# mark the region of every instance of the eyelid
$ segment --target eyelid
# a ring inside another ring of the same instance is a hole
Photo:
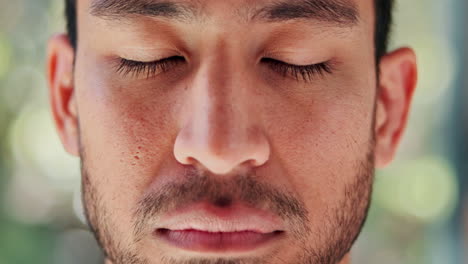
[[[313,52],[309,49],[297,49],[296,49],[275,51],[264,52],[261,56],[261,58],[265,58],[272,59],[296,66],[306,66],[314,64],[318,64],[318,62],[323,62],[328,61],[330,57],[324,52],[317,53]],[[315,62],[317,63],[310,63]]]
[[[119,47],[117,53],[119,58],[123,58],[128,60],[144,62],[151,62],[178,55],[182,55],[179,50],[170,48],[150,47],[143,47],[139,46],[135,47],[129,46]],[[157,45],[157,43],[155,44],[152,45]]]

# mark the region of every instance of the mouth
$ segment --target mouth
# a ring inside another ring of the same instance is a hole
[[[242,204],[236,204],[227,208],[221,208],[205,203],[201,203],[188,207],[184,208],[167,215],[161,219],[160,224],[154,230],[153,235],[165,243],[180,249],[199,252],[225,252],[241,252],[252,251],[271,244],[285,236],[283,225],[279,218],[264,210],[255,209]]]
[[[249,251],[265,245],[281,237],[282,231],[276,231],[268,233],[261,233],[253,231],[221,232],[209,232],[195,229],[173,230],[161,228],[156,230],[156,235],[160,237],[168,243],[179,248],[186,250],[202,252],[224,252],[228,251],[232,252]]]

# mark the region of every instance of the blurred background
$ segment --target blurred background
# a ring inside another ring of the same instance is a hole
[[[392,47],[407,45],[414,47],[419,59],[420,80],[406,133],[396,160],[390,168],[377,172],[372,205],[367,223],[353,251],[354,264],[451,264],[468,263],[465,236],[467,232],[467,181],[464,176],[468,173],[468,110],[464,100],[468,98],[468,51],[466,0],[397,0]],[[54,129],[49,111],[44,62],[47,39],[53,32],[64,31],[63,0],[0,0],[0,264],[102,264],[102,256],[92,236],[86,229],[81,211],[79,161],[64,152]]]

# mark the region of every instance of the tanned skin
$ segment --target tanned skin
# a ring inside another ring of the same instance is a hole
[[[200,263],[350,264],[350,250],[364,223],[370,202],[374,169],[385,167],[393,158],[405,127],[417,77],[415,53],[409,48],[401,48],[387,53],[376,66],[374,42],[374,8],[372,0],[354,0],[316,1],[315,13],[306,15],[303,8],[275,11],[272,0],[180,0],[177,5],[148,6],[141,12],[141,1],[132,0],[130,7],[121,1],[77,0],[78,48],[74,49],[65,33],[51,37],[48,50],[48,79],[54,120],[65,149],[81,159],[84,207],[89,224],[106,255],[106,264]],[[241,206],[266,212],[277,220],[278,237],[272,242],[251,250],[238,252],[226,248],[218,251],[184,250],[160,239],[160,232],[166,215],[183,207],[193,208],[202,201],[204,209],[224,215],[235,214]],[[149,63],[168,58],[162,67]],[[319,9],[326,2],[336,4],[328,9]],[[159,1],[145,1],[154,4]]]

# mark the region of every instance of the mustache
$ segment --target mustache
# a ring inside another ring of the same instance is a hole
[[[203,201],[208,202],[215,206],[221,207],[228,207],[234,202],[240,202],[257,209],[264,209],[278,216],[287,224],[291,226],[291,231],[301,238],[308,232],[308,212],[304,204],[291,193],[285,190],[280,190],[270,184],[260,181],[252,174],[235,175],[231,177],[218,177],[205,173],[201,173],[195,170],[187,170],[183,182],[178,182],[170,183],[160,187],[158,191],[146,194],[138,203],[133,215],[136,220],[134,225],[135,237],[141,237],[145,234],[146,228],[150,228],[151,222],[159,216],[177,209],[183,206]]]

